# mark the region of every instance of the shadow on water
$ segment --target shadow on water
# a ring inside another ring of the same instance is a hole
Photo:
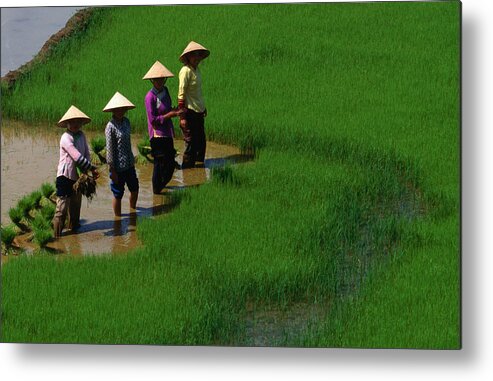
[[[224,157],[206,159],[205,163],[205,167],[208,168],[223,166],[227,164],[240,164],[252,161],[254,160],[254,155],[250,154],[237,154]]]

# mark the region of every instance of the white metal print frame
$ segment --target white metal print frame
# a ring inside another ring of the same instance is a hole
[[[461,4],[456,1],[400,2],[95,7],[77,9],[64,28],[50,37],[33,60],[2,74],[1,200],[1,341],[11,343],[53,343],[448,349],[461,349],[460,310],[460,90]]]

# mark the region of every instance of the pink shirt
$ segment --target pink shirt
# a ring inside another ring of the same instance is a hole
[[[75,134],[67,131],[61,136],[60,143],[60,156],[57,173],[57,177],[64,176],[72,180],[76,181],[79,176],[76,168],[79,167],[84,172],[92,168],[90,161],[90,153],[86,138],[82,131]]]

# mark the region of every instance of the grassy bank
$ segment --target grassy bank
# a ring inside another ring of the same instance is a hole
[[[157,58],[177,75],[180,65],[177,58],[190,39],[200,42],[211,50],[211,56],[201,65],[208,108],[207,138],[258,151],[256,164],[217,173],[215,183],[182,194],[179,207],[170,215],[138,224],[145,247],[123,258],[93,258],[56,261],[50,258],[23,258],[3,267],[2,339],[8,341],[108,342],[202,344],[249,344],[247,306],[252,303],[258,308],[287,310],[301,301],[332,306],[323,321],[296,337],[275,337],[275,342],[294,345],[458,348],[459,336],[459,2],[439,3],[397,3],[108,8],[95,13],[87,31],[60,44],[55,55],[2,93],[2,111],[7,117],[56,122],[72,102],[93,118],[92,128],[102,128],[108,116],[100,111],[117,89],[140,107],[128,113],[135,129],[146,129],[143,98],[150,85],[140,79]],[[176,94],[177,79],[169,80],[170,93]],[[150,20],[163,19],[163,29],[155,28]],[[193,16],[195,29],[182,28]],[[190,220],[196,221],[194,230],[189,232]]]

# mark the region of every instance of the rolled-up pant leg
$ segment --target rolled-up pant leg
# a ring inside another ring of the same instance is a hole
[[[55,237],[57,238],[61,237],[63,229],[65,225],[66,215],[67,217],[70,202],[72,198],[69,196],[58,196],[57,200],[55,213],[53,221],[54,231]]]

